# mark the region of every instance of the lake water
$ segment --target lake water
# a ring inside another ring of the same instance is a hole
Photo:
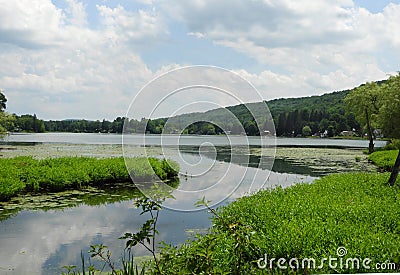
[[[161,143],[165,145],[176,145],[178,141],[180,145],[200,145],[205,142],[210,142],[216,146],[235,145],[251,145],[258,146],[262,145],[293,146],[314,146],[319,147],[330,146],[360,148],[368,148],[368,140],[350,140],[334,139],[318,138],[314,139],[308,138],[268,138],[236,136],[229,136],[229,140],[224,136],[197,136],[175,135],[146,135],[145,140],[145,145],[160,145]],[[36,134],[16,134],[10,135],[5,138],[5,142],[25,142],[48,143],[90,144],[121,144],[123,140],[126,144],[137,145],[143,145],[143,135],[136,135],[102,134],[63,133],[38,133]],[[385,141],[375,141],[375,146],[380,147],[385,145]]]
[[[46,133],[44,134],[21,134],[8,136],[5,144],[18,146],[10,154],[25,154],[38,156],[79,155],[105,156],[136,155],[166,156],[178,162],[181,167],[180,183],[177,189],[172,191],[173,199],[169,199],[164,203],[166,207],[160,214],[158,239],[174,245],[182,243],[193,235],[193,232],[202,232],[211,225],[207,211],[195,209],[193,203],[204,196],[217,207],[234,199],[263,188],[286,187],[298,182],[310,183],[319,176],[340,169],[347,169],[345,164],[333,163],[334,168],[319,170],[310,166],[298,164],[278,152],[274,165],[275,145],[285,147],[307,147],[360,148],[353,154],[360,154],[360,149],[368,147],[368,140],[352,140],[269,138],[234,136],[146,136],[144,141],[142,136],[134,135],[125,136],[109,134],[92,134]],[[147,218],[139,213],[132,205],[132,199],[135,195],[134,187],[114,190],[100,190],[44,196],[36,196],[16,199],[20,206],[8,207],[0,204],[0,270],[0,274],[61,274],[63,265],[80,265],[80,253],[88,251],[91,244],[106,244],[116,259],[120,257],[124,247],[124,241],[118,239],[124,232],[135,232]],[[145,251],[139,248],[134,251],[137,256],[145,255]],[[375,146],[384,146],[384,142],[377,141]],[[291,150],[295,158],[299,151]],[[39,206],[48,201],[47,207]],[[351,151],[349,160],[354,158]],[[125,146],[120,146],[123,139]]]

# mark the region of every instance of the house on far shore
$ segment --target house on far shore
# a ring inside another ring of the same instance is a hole
[[[351,131],[342,131],[340,134],[340,136],[355,136],[355,132]]]
[[[383,137],[382,130],[380,129],[374,129],[373,134],[375,138],[381,138]]]
[[[260,135],[263,136],[272,136],[271,132],[267,130],[265,130],[261,132]]]

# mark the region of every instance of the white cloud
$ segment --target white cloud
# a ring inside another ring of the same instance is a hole
[[[246,38],[258,45],[270,47],[297,47],[301,45],[335,43],[340,43],[340,39],[347,35],[350,27],[351,11],[345,7],[351,6],[351,1],[241,1],[237,0],[231,1],[213,1],[209,0],[199,1],[179,1],[174,1],[174,11],[173,15],[185,22],[192,33],[202,34],[207,37],[216,41],[229,39]]]
[[[153,4],[153,0],[136,0],[135,2],[141,3],[147,5],[152,5]]]
[[[66,0],[69,5],[69,9],[67,11],[71,14],[71,18],[70,21],[72,25],[77,26],[81,26],[83,27],[87,25],[87,15],[85,11],[85,7],[84,4],[75,0]]]
[[[386,73],[396,71],[400,55],[396,49],[399,44],[398,25],[400,25],[400,5],[390,4],[381,13],[373,14],[363,8],[356,8],[351,0],[335,1],[328,0],[318,1],[305,0],[301,1],[288,0],[280,1],[217,1],[206,0],[200,1],[186,1],[176,0],[173,11],[166,9],[174,17],[178,18],[188,27],[189,35],[194,35],[198,38],[208,39],[219,45],[231,48],[255,60],[267,68],[272,66],[281,73],[274,73],[278,79],[291,78],[284,83],[267,78],[263,81],[264,72],[258,73],[255,81],[268,90],[285,90],[280,96],[296,96],[313,93],[350,88],[363,82],[386,78]],[[386,63],[384,69],[381,63]],[[274,88],[271,83],[277,83]],[[254,74],[250,78],[254,79]]]
[[[103,5],[97,5],[97,8],[102,19],[102,21],[106,28],[105,29],[106,35],[115,43],[121,43],[129,42],[142,44],[153,43],[167,32],[161,19],[155,12],[150,12],[139,10],[136,12],[132,12],[126,11],[120,4],[115,8],[110,8]]]
[[[14,1],[0,0],[0,42],[15,44],[22,47],[31,48],[42,46],[48,46],[53,44],[59,37],[59,29],[64,22],[64,16],[61,10],[55,7],[50,0],[46,1],[38,0],[28,0]]]
[[[123,241],[119,242],[115,241],[118,235],[131,230],[135,230],[138,225],[127,222],[129,216],[130,218],[135,211],[128,211],[132,204],[129,202],[114,204],[114,207],[106,207],[102,206],[92,207],[84,205],[76,208],[66,209],[62,211],[54,210],[46,212],[40,211],[35,215],[28,215],[24,217],[16,216],[13,222],[4,225],[4,230],[11,234],[12,237],[2,240],[3,247],[9,247],[0,251],[0,265],[2,268],[9,268],[13,270],[12,274],[40,274],[45,273],[44,267],[49,267],[48,259],[57,255],[61,255],[64,248],[67,253],[57,264],[56,268],[75,262],[80,251],[91,244],[97,244],[99,236],[110,245],[109,249],[116,253],[115,256],[123,250]],[[141,221],[141,216],[135,219]],[[89,254],[84,254],[86,260]],[[18,228],[15,232],[11,230]],[[82,245],[84,239],[84,247]]]
[[[112,119],[125,113],[130,101],[137,92],[153,75],[137,52],[140,47],[145,47],[158,42],[155,38],[161,36],[166,32],[165,27],[155,13],[143,11],[129,12],[120,6],[114,9],[104,6],[97,6],[103,24],[97,29],[90,29],[87,25],[87,16],[84,4],[75,0],[68,0],[68,8],[61,10],[55,7],[49,0],[33,1],[0,1],[3,5],[0,9],[0,33],[9,35],[2,35],[0,39],[0,48],[4,49],[0,54],[0,82],[9,99],[8,106],[9,111],[23,113],[34,113],[43,118],[61,119],[67,117],[98,119],[105,118]],[[25,31],[29,35],[22,35]],[[30,99],[29,105],[26,99]]]

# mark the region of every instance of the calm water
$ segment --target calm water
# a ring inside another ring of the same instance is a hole
[[[328,146],[362,148],[368,148],[368,140],[350,140],[328,139],[292,138],[265,138],[237,136],[229,136],[229,140],[224,136],[190,136],[166,135],[162,136],[156,135],[146,135],[145,145],[175,145],[179,142],[180,145],[200,145],[206,141],[218,146],[223,146],[228,144],[235,145],[256,145],[254,146],[266,145],[274,146],[276,141],[276,146],[317,146],[319,147]],[[137,145],[143,145],[143,137],[140,135],[128,135],[110,134],[93,134],[71,133],[39,133],[35,134],[14,134],[6,137],[5,141],[16,142],[60,143],[85,144],[121,144],[123,139],[126,144]],[[384,146],[385,142],[381,141],[375,141],[375,145],[378,147]]]
[[[202,231],[210,226],[209,215],[205,210],[195,210],[193,203],[204,196],[215,203],[217,207],[229,201],[262,188],[269,188],[277,186],[289,186],[296,182],[310,182],[316,178],[312,176],[312,169],[308,167],[299,167],[282,160],[277,160],[276,169],[272,168],[273,160],[273,151],[269,151],[264,155],[251,155],[247,144],[254,148],[274,145],[274,139],[252,137],[248,139],[240,136],[227,137],[184,136],[179,139],[175,136],[147,136],[145,141],[146,147],[141,147],[144,139],[140,136],[131,135],[124,137],[125,153],[135,155],[139,149],[149,148],[146,154],[160,156],[160,149],[163,155],[180,163],[181,173],[179,187],[173,193],[175,199],[167,200],[160,216],[158,240],[173,244],[183,243],[195,232]],[[137,210],[133,208],[131,200],[127,199],[130,195],[124,197],[117,191],[110,196],[122,197],[114,202],[95,201],[96,195],[92,199],[80,197],[75,207],[65,207],[61,209],[15,211],[9,219],[4,212],[0,228],[0,274],[60,274],[64,265],[80,265],[80,252],[89,250],[91,244],[106,244],[117,260],[123,251],[124,242],[117,239],[125,232],[135,232],[147,217],[140,216]],[[21,142],[28,144],[121,144],[122,135],[102,134],[49,134],[21,134],[7,137],[7,142],[14,144]],[[294,139],[278,138],[275,143],[279,146],[303,146],[364,148],[369,145],[366,140]],[[139,256],[146,254],[141,248],[134,252]],[[384,142],[377,142],[376,146],[383,146]]]

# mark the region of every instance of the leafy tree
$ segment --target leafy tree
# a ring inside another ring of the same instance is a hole
[[[312,130],[311,130],[310,126],[307,125],[303,127],[302,132],[303,136],[307,136],[306,137],[311,135],[312,134]]]
[[[387,82],[381,86],[382,102],[378,119],[379,124],[382,128],[384,134],[388,137],[396,138],[400,138],[400,73],[396,76],[391,76]],[[389,180],[389,184],[392,185],[395,183],[400,169],[400,149],[397,157]]]
[[[207,124],[203,124],[203,127],[202,125],[201,130],[202,134],[209,135],[215,135],[216,133],[214,125],[209,123],[205,123]]]
[[[150,119],[148,119],[146,127],[146,132],[153,133],[155,132],[156,128],[154,121]]]
[[[283,136],[285,134],[286,128],[286,113],[280,113],[278,119],[277,125],[276,127],[277,135],[279,136]]]
[[[101,124],[101,127],[102,131],[106,133],[110,131],[112,126],[112,123],[104,119],[103,120]]]
[[[320,121],[319,126],[319,130],[320,132],[324,132],[326,129],[327,131],[327,129],[329,125],[329,120],[325,118],[324,118]]]
[[[123,129],[123,127],[125,119],[124,117],[118,117],[115,119],[114,120],[112,124],[112,131],[115,133],[122,133]],[[146,125],[145,123],[144,125]]]
[[[335,133],[335,131],[334,133],[335,129],[334,126],[330,125],[329,125],[327,129],[327,136],[329,137],[333,137]]]
[[[9,130],[14,128],[15,118],[14,116],[9,114],[5,112],[7,99],[3,93],[5,91],[1,90],[0,91],[0,138],[4,137],[4,136],[7,132]]]
[[[14,115],[11,115],[5,112],[0,112],[0,138],[4,137],[4,136],[7,132],[9,130],[13,129],[15,124],[16,120]]]
[[[38,119],[36,115],[31,116],[33,115],[25,114],[27,115],[15,116],[16,120],[15,125],[18,130],[29,132],[43,132],[45,131],[45,127],[44,122],[43,120]]]
[[[347,109],[354,114],[357,120],[361,125],[365,125],[367,130],[367,134],[369,139],[369,153],[372,153],[374,150],[373,135],[373,125],[376,121],[377,116],[379,112],[380,101],[381,97],[381,90],[377,83],[370,83],[368,82],[364,85],[362,85],[354,89],[346,96],[345,101]]]
[[[247,121],[244,126],[244,128],[247,134],[251,136],[254,136],[259,135],[259,130],[255,122],[253,121]]]
[[[4,94],[4,90],[0,89],[0,112],[4,112],[4,111],[6,108],[6,104],[7,100]]]

